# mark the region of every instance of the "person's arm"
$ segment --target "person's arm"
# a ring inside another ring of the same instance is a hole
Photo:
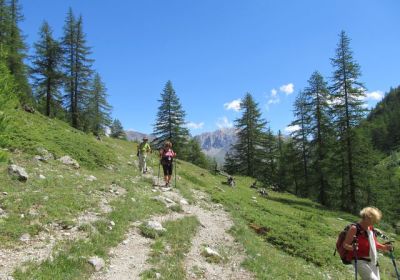
[[[353,240],[354,236],[356,236],[357,231],[357,227],[354,225],[352,225],[348,231],[345,239],[343,243],[343,247],[345,250],[352,251],[353,249]]]
[[[376,239],[376,237],[374,237],[375,239],[376,246],[377,250],[383,251],[384,252],[388,252],[392,250],[393,249],[393,245],[389,243],[385,244],[383,244],[379,243]]]

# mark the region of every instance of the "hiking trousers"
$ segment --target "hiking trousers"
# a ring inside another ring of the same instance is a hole
[[[146,161],[147,155],[146,153],[139,153],[139,170],[142,174],[143,173],[147,171],[147,165]]]
[[[358,273],[360,276],[362,280],[380,280],[379,267],[378,267],[375,265],[368,261],[362,260],[358,260],[357,265]],[[354,262],[353,260],[353,264],[354,266]]]

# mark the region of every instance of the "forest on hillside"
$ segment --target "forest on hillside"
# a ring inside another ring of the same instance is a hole
[[[245,95],[241,103],[242,116],[235,121],[239,140],[227,155],[224,168],[230,173],[254,177],[264,185],[313,199],[329,209],[339,209],[355,213],[364,206],[373,205],[383,210],[388,225],[399,229],[400,173],[399,167],[400,161],[400,87],[392,88],[370,113],[362,105],[367,85],[361,83],[361,67],[354,59],[349,37],[343,30],[339,35],[336,51],[331,57],[332,78],[326,79],[317,71],[311,74],[307,87],[300,91],[293,106],[294,118],[291,126],[296,129],[286,138],[279,131],[276,136],[268,126],[267,120],[262,119],[260,109],[249,92]],[[71,8],[66,14],[62,38],[55,38],[51,26],[45,21],[39,31],[39,39],[33,46],[32,55],[28,55],[28,49],[18,23],[24,18],[18,0],[0,0],[0,130],[5,131],[7,123],[6,109],[18,107],[32,108],[51,118],[61,119],[75,128],[100,138],[109,130],[112,137],[125,138],[124,131],[120,121],[111,119],[111,107],[107,99],[107,90],[99,72],[95,71],[91,48],[86,40],[83,17],[75,15]],[[205,168],[214,168],[216,163],[205,157],[196,141],[191,138],[186,127],[185,112],[173,87],[169,80],[162,91],[154,131],[156,138],[154,145],[158,145],[167,139],[175,139],[180,157]],[[10,144],[0,137],[0,147],[6,147]]]
[[[262,119],[260,109],[250,93],[246,94],[241,103],[243,115],[235,121],[239,139],[226,156],[225,168],[228,172],[250,176],[256,178],[267,186],[271,186],[281,191],[288,191],[302,197],[308,197],[331,209],[339,209],[357,214],[360,209],[368,205],[373,205],[383,210],[387,225],[400,230],[399,214],[400,188],[400,87],[391,89],[370,113],[363,104],[367,87],[361,82],[361,66],[355,61],[350,44],[350,39],[343,30],[339,35],[339,40],[335,53],[331,59],[332,77],[328,82],[317,70],[309,78],[307,87],[299,92],[293,106],[294,119],[290,126],[294,129],[288,137],[283,136],[280,131],[275,136],[271,131],[266,120]]]

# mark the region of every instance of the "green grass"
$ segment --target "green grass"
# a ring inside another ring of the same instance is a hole
[[[232,230],[233,235],[242,243],[249,256],[244,265],[255,273],[258,279],[327,279],[328,275],[334,279],[350,279],[352,275],[351,267],[343,265],[338,256],[333,256],[337,234],[351,221],[356,221],[357,217],[345,213],[326,210],[318,204],[306,199],[299,198],[287,193],[278,193],[269,191],[269,198],[262,198],[253,190],[249,188],[254,179],[236,176],[237,188],[230,188],[222,183],[227,179],[222,176],[213,176],[209,174],[203,177],[198,176],[205,171],[186,162],[180,168],[183,181],[179,184],[184,185],[189,189],[194,188],[207,192],[213,202],[222,204],[231,214],[235,221],[235,226]],[[265,236],[258,236],[248,227],[251,222],[271,229]],[[388,273],[391,269],[389,259],[385,256],[381,261],[382,279],[391,279]],[[253,196],[257,197],[257,202],[252,201]],[[281,265],[290,262],[290,266]],[[202,183],[198,183],[201,177]]]
[[[32,263],[14,273],[15,279],[87,279],[94,270],[86,261],[93,255],[109,258],[107,251],[121,242],[133,221],[143,221],[151,215],[168,211],[164,205],[152,199],[151,180],[138,177],[138,170],[132,163],[137,159],[135,155],[136,146],[128,142],[106,138],[101,142],[56,120],[50,120],[38,114],[33,114],[13,110],[9,132],[1,136],[0,143],[6,142],[10,151],[0,150],[4,159],[0,161],[0,207],[6,211],[9,217],[0,219],[0,248],[20,246],[18,239],[26,232],[33,236],[45,230],[48,225],[55,222],[65,226],[75,226],[74,219],[86,211],[99,212],[99,203],[103,195],[109,194],[110,185],[115,184],[127,191],[125,195],[115,196],[111,204],[113,211],[91,226],[83,225],[79,229],[88,234],[88,239],[58,243],[52,258],[40,264]],[[344,279],[354,278],[352,268],[341,264],[338,256],[334,257],[333,252],[337,235],[348,222],[358,219],[346,213],[330,211],[311,201],[299,198],[287,193],[277,193],[269,191],[269,198],[259,197],[255,190],[249,188],[254,179],[237,176],[235,189],[223,184],[227,178],[209,172],[188,163],[178,161],[176,186],[182,195],[192,204],[196,199],[193,190],[200,190],[208,194],[212,202],[222,204],[235,221],[231,233],[246,251],[247,257],[243,265],[259,279]],[[198,227],[198,221],[193,217],[164,224],[168,231],[162,236],[156,237],[151,258],[153,269],[142,274],[144,279],[153,279],[157,271],[166,279],[185,279],[182,264],[185,254],[190,248],[190,242]],[[58,156],[69,155],[79,161],[82,167],[79,171],[63,165],[55,159],[45,163],[39,163],[32,159],[39,147],[44,148]],[[26,168],[31,177],[24,184],[7,176],[7,160]],[[380,258],[382,279],[393,279],[393,267],[388,257]],[[270,229],[266,235],[257,235],[249,226],[250,222]],[[157,175],[159,163],[154,155],[149,161],[149,165]],[[98,178],[91,183],[85,178],[91,174]],[[111,231],[108,227],[111,220],[117,224]],[[39,179],[41,173],[47,179]],[[111,170],[103,167],[112,166]],[[204,273],[199,270],[198,275]]]
[[[44,148],[59,158],[65,155],[71,156],[81,164],[89,168],[95,168],[108,165],[116,161],[116,155],[110,146],[102,143],[78,130],[72,128],[67,124],[56,119],[50,119],[38,113],[32,114],[24,112],[20,110],[12,110],[7,112],[9,116],[8,130],[6,135],[0,136],[0,143],[5,142],[10,149],[17,149],[29,154],[33,155],[37,154],[37,148]]]
[[[19,269],[14,275],[16,279],[85,279],[94,271],[87,263],[87,259],[92,256],[96,255],[108,259],[107,250],[119,244],[124,239],[124,235],[130,226],[131,222],[144,219],[148,217],[152,214],[162,213],[166,211],[164,207],[154,201],[143,191],[133,186],[127,188],[127,194],[122,198],[112,204],[114,211],[107,215],[105,221],[101,220],[93,224],[97,231],[91,233],[88,239],[79,241],[62,243],[58,245],[58,253],[55,254],[53,261],[46,261],[39,265],[33,264],[23,271]],[[115,225],[110,231],[109,227],[109,221],[114,221]],[[132,197],[136,198],[136,202],[132,202]]]
[[[162,279],[181,280],[185,279],[185,272],[183,264],[185,258],[185,254],[191,249],[191,241],[195,234],[199,225],[198,219],[192,216],[191,217],[187,217],[174,221],[167,222],[163,225],[167,231],[161,236],[157,237],[152,247],[151,257],[149,261],[152,264],[153,268],[147,271],[142,274],[142,279],[156,279],[156,273],[159,273],[162,277]]]

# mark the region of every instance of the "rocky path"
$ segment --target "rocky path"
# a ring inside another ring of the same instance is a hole
[[[240,265],[245,258],[245,254],[242,248],[228,232],[233,223],[227,212],[224,211],[221,205],[211,203],[207,195],[198,191],[194,192],[194,203],[189,205],[176,189],[154,188],[162,193],[154,198],[165,203],[167,207],[179,203],[183,209],[182,213],[172,212],[162,216],[156,216],[149,219],[160,223],[176,220],[188,216],[196,216],[200,223],[198,231],[192,241],[192,246],[186,257],[184,264],[187,278],[191,280],[198,279],[254,279],[253,275],[243,269]],[[110,260],[104,268],[92,275],[91,280],[123,279],[140,279],[140,273],[152,268],[148,261],[151,251],[151,246],[154,240],[142,236],[138,227],[143,221],[133,223],[123,242],[110,250]],[[78,231],[77,227],[65,229],[56,224],[46,232],[34,238],[28,236],[23,241],[25,245],[18,248],[0,250],[0,279],[14,279],[9,275],[18,267],[25,262],[30,261],[39,262],[51,258],[55,244],[63,240],[74,240],[86,238],[85,234]],[[77,218],[77,225],[94,222],[103,215],[113,210],[107,204],[113,199],[124,194],[123,190],[117,189],[111,189],[109,193],[101,194],[100,205],[100,213],[88,212]],[[216,253],[220,261],[216,262],[210,261],[203,255],[206,249]],[[155,183],[157,178],[148,175]]]
[[[196,216],[201,225],[197,233],[192,242],[192,247],[186,258],[184,265],[186,271],[187,279],[237,279],[235,280],[245,279],[249,280],[254,279],[253,275],[239,266],[244,259],[244,252],[240,245],[236,243],[231,235],[227,231],[232,227],[233,223],[228,214],[223,210],[222,206],[210,203],[205,194],[195,191],[196,202],[192,205],[187,204],[181,195],[175,189],[171,189],[155,199],[161,199],[168,205],[174,201],[180,203],[183,210],[183,214],[173,213],[162,216],[152,217],[150,220],[162,223],[167,221],[176,220],[188,216]],[[150,247],[153,240],[141,236],[137,227],[141,223],[137,222],[132,225],[132,229],[126,234],[126,239],[119,245],[110,251],[112,257],[109,264],[106,269],[96,273],[92,276],[91,280],[96,280],[117,279],[121,280],[134,279],[140,279],[140,274],[152,267],[146,262],[151,252]],[[209,248],[219,254],[221,261],[217,262],[210,262],[203,256],[205,248]]]

